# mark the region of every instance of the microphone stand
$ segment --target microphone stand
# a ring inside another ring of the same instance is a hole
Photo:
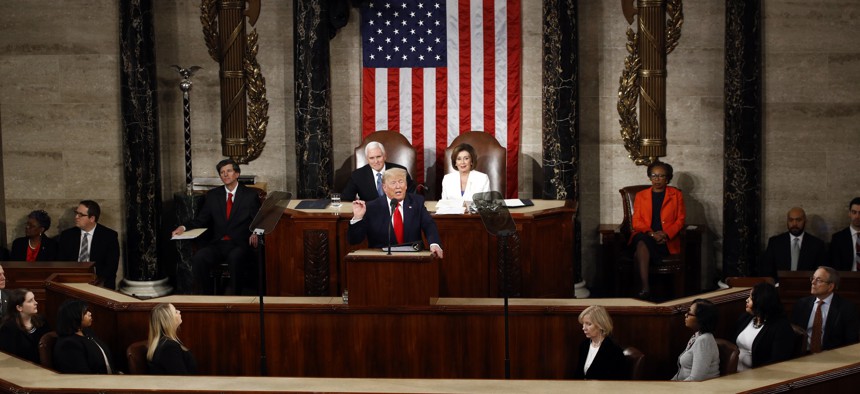
[[[388,250],[387,255],[391,255],[391,246],[392,248],[391,239],[391,234],[393,226],[393,217],[395,208],[399,202],[397,199],[392,198],[390,202],[390,215],[388,223],[388,234],[387,238],[388,242]]]
[[[257,234],[258,242],[257,249],[258,247],[258,285],[259,307],[260,311],[259,315],[260,325],[260,366],[261,376],[267,376],[266,347],[264,317],[265,317],[264,308],[264,295],[266,291],[266,278],[265,255],[265,233],[263,229],[255,229],[253,233]]]

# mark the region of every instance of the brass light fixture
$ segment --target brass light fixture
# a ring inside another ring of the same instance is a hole
[[[666,56],[674,50],[680,37],[683,21],[682,0],[636,0],[635,8],[632,0],[621,0],[623,13],[629,24],[634,23],[634,16],[638,15],[638,33],[628,26],[626,47],[628,52],[619,82],[618,102],[617,107],[621,129],[621,135],[628,153],[628,157],[638,165],[647,165],[666,155]],[[640,110],[641,126],[636,114],[637,102],[641,98]]]

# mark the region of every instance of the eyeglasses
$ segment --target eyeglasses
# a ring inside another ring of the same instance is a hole
[[[75,212],[75,216],[78,217],[86,217],[90,216],[90,215],[76,211]]]
[[[810,277],[810,281],[812,284],[831,283],[831,281],[824,280],[820,278],[812,277]]]
[[[667,178],[667,174],[651,174],[650,173],[649,178],[654,179],[663,179]]]

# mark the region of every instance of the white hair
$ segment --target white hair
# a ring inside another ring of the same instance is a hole
[[[385,150],[384,146],[380,143],[376,141],[370,141],[372,142],[368,142],[364,149],[365,157],[368,157],[369,155],[370,150],[375,149],[380,149],[381,152],[384,157],[385,155]]]

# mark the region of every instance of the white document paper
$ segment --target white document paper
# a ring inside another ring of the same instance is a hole
[[[522,207],[526,205],[519,199],[505,199],[504,201],[506,206],[509,207]]]
[[[194,239],[198,237],[208,229],[206,228],[198,228],[196,229],[188,230],[179,235],[173,236],[170,240],[179,240]]]
[[[436,205],[436,211],[435,213],[440,215],[445,214],[465,214],[465,208],[462,200],[439,200]]]

